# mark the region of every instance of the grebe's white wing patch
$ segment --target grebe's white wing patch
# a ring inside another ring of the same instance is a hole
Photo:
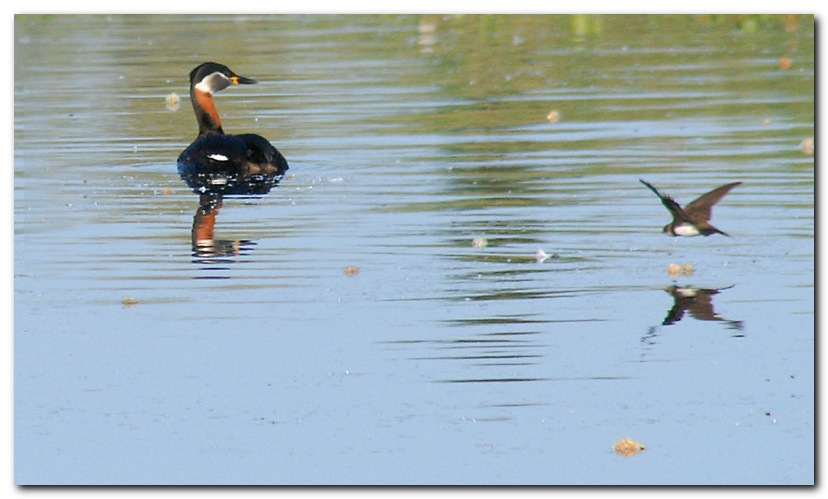
[[[208,157],[209,158],[216,161],[220,161],[223,162],[228,161],[228,157],[224,155],[216,153],[212,154],[209,154]]]

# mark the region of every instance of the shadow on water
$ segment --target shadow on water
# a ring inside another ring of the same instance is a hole
[[[684,318],[686,311],[698,321],[718,321],[723,323],[727,329],[734,331],[733,337],[744,337],[744,322],[739,320],[729,320],[721,317],[715,311],[713,303],[713,296],[734,286],[730,286],[723,288],[702,288],[690,286],[681,287],[674,285],[664,289],[674,298],[674,303],[661,325],[662,326],[671,326],[676,324]],[[654,338],[659,335],[660,326],[656,326],[648,328],[648,333],[642,338],[642,342],[651,343]]]

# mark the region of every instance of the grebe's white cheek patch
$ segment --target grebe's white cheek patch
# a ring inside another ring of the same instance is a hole
[[[212,95],[214,92],[212,88],[207,84],[207,79],[203,79],[202,81],[196,84],[194,88],[199,91],[200,91],[209,95]]]
[[[195,89],[211,95],[218,91],[225,89],[232,84],[231,80],[223,74],[219,72],[214,72],[204,78],[194,86]]]
[[[225,162],[228,161],[228,157],[224,155],[216,153],[206,156],[210,159],[217,161]]]

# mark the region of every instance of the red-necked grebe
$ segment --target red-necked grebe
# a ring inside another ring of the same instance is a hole
[[[277,184],[288,168],[288,163],[280,152],[265,138],[255,134],[225,134],[212,97],[215,93],[232,85],[255,84],[255,80],[237,75],[225,65],[208,62],[195,67],[190,74],[190,96],[199,127],[198,137],[178,157],[178,170],[182,178],[197,192],[212,192],[220,195],[229,194],[264,194]]]

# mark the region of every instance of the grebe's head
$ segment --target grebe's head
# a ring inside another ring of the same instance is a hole
[[[255,80],[237,75],[225,65],[212,62],[206,62],[193,69],[190,74],[190,84],[192,88],[211,95],[232,85],[245,84],[255,84]]]

